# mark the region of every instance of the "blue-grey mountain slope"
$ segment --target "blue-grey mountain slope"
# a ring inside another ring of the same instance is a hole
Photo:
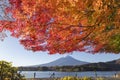
[[[36,65],[36,67],[41,66],[48,66],[46,67],[53,66],[74,66],[79,65],[88,64],[88,62],[81,61],[77,60],[70,56],[65,56],[67,57],[63,57],[49,63],[38,65]]]

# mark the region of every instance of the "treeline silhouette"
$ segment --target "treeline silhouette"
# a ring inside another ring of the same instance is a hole
[[[31,67],[20,67],[18,68],[20,72],[21,71],[65,71],[69,72],[70,71],[74,72],[83,71],[119,71],[120,69],[120,64],[109,63],[105,63],[102,62],[98,63],[92,63],[83,65],[73,66],[53,66],[49,67],[43,66],[35,67],[37,66]]]

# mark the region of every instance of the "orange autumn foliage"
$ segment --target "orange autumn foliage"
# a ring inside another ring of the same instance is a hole
[[[112,47],[117,48],[119,44],[113,40],[113,36],[120,34],[120,9],[119,4],[120,6],[120,1],[118,0],[68,0],[9,0],[9,2],[10,6],[6,7],[4,11],[7,14],[12,14],[12,19],[7,21],[3,20],[0,21],[1,25],[0,29],[1,31],[5,30],[9,30],[11,33],[11,35],[19,39],[21,44],[26,48],[24,49],[35,51],[49,51],[50,54],[59,53],[61,54],[68,53],[75,51],[82,51],[95,53],[100,52],[110,52],[119,53],[119,49],[115,50],[109,50],[109,48],[113,48],[109,45],[114,44],[112,43],[117,44]]]

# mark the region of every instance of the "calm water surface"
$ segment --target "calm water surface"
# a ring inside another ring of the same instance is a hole
[[[95,77],[96,75],[100,77],[100,76],[105,77],[111,77],[115,75],[116,73],[120,73],[119,71],[115,72],[117,71],[100,71],[94,72],[94,71],[80,72],[63,72],[49,71],[23,71],[21,74],[25,76],[27,78],[34,78],[34,72],[36,74],[36,78],[49,78],[54,72],[55,75],[53,76],[58,77],[70,76],[74,76],[83,77],[84,76]]]

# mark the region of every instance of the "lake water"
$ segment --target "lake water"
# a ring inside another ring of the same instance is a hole
[[[100,77],[100,76],[103,77],[111,77],[115,75],[117,73],[119,73],[119,71],[115,72],[117,71],[100,71],[94,72],[94,71],[80,72],[63,72],[49,71],[22,71],[22,73],[21,74],[25,76],[27,78],[34,78],[34,72],[36,74],[36,78],[49,78],[54,72],[55,75],[53,76],[58,77],[70,76],[74,76],[83,77],[84,76],[95,77],[96,75]]]

